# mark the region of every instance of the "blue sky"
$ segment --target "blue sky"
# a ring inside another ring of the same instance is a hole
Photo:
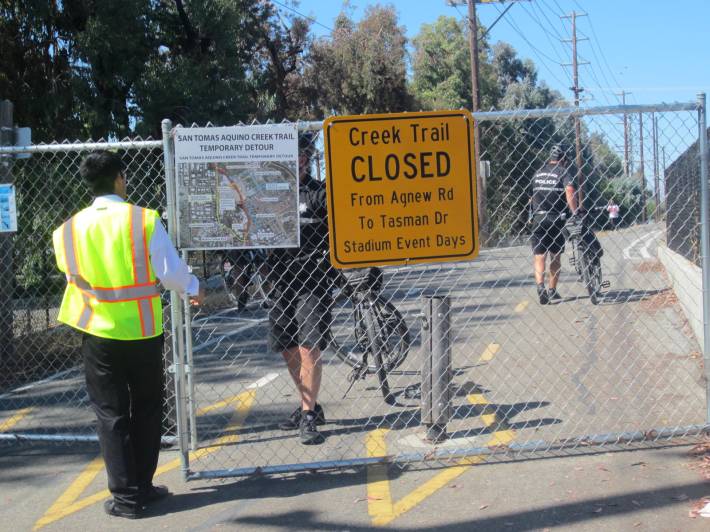
[[[570,46],[558,40],[571,37],[569,20],[560,20],[560,15],[575,11],[589,14],[578,19],[578,37],[590,38],[578,44],[580,60],[590,61],[591,65],[579,67],[580,85],[586,89],[586,106],[618,104],[620,99],[613,94],[623,89],[631,92],[627,99],[628,103],[650,103],[695,100],[698,91],[710,92],[710,0],[685,0],[678,2],[655,0],[533,0],[516,3],[491,31],[489,37],[492,43],[501,40],[512,44],[521,56],[532,58],[538,67],[539,77],[571,99],[571,69],[560,64],[572,62]],[[445,0],[391,0],[379,3],[394,5],[410,38],[416,35],[422,23],[431,23],[440,15],[465,18],[466,7],[448,7]],[[314,24],[313,29],[316,34],[327,35],[332,24],[343,5],[339,0],[301,0],[298,11],[313,17],[322,25]],[[485,4],[477,6],[479,18],[484,25],[489,26],[505,8],[506,4]],[[377,3],[369,0],[351,0],[349,4],[355,19],[359,19],[367,6]]]

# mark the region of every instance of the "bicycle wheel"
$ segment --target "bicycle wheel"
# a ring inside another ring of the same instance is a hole
[[[410,345],[409,331],[406,323],[401,314],[391,302],[383,300],[379,295],[375,300],[371,307],[375,314],[380,335],[380,341],[382,348],[383,364],[387,372],[392,371],[401,365],[407,356]]]
[[[239,308],[245,308],[249,300],[249,294],[247,290],[249,282],[249,265],[233,264],[227,269],[224,261],[220,263],[220,273],[223,280],[225,290],[231,302]]]
[[[385,359],[384,355],[388,348],[384,334],[383,324],[379,318],[376,306],[378,300],[373,300],[366,304],[363,310],[363,321],[367,334],[368,346],[369,350],[373,355],[372,357],[380,386],[379,387],[381,393],[386,403],[392,405],[396,404],[396,401],[390,392],[388,380],[388,371],[385,364]]]
[[[381,346],[382,366],[388,373],[398,367],[407,356],[410,345],[409,331],[405,321],[400,312],[390,303],[379,297],[367,302],[348,297],[339,299],[334,303],[330,333],[331,348],[340,359],[352,367],[367,362],[367,374],[377,373],[378,366],[369,347],[371,342],[366,323],[372,322],[375,333],[379,332],[377,344]],[[363,316],[365,312],[372,314],[373,320],[365,320]]]
[[[590,297],[592,304],[598,305],[602,282],[602,274],[600,261],[598,257],[592,255],[588,252],[582,252],[579,254],[581,262],[583,282]]]
[[[587,263],[589,283],[587,289],[590,295],[590,299],[593,305],[598,304],[601,293],[602,281],[602,272],[600,260],[598,257],[587,257]]]

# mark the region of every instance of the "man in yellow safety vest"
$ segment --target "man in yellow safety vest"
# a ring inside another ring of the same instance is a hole
[[[198,281],[179,257],[155,211],[126,203],[126,176],[120,156],[108,151],[90,153],[80,164],[80,174],[96,198],[90,206],[80,211],[54,231],[53,242],[58,267],[66,275],[67,283],[58,318],[62,322],[82,332],[82,345],[87,391],[98,421],[97,432],[108,476],[108,487],[114,498],[105,502],[104,509],[110,515],[134,519],[143,516],[146,505],[169,495],[168,488],[152,484],[160,449],[164,382],[162,309],[157,280],[167,289],[176,291],[198,304],[202,297]]]

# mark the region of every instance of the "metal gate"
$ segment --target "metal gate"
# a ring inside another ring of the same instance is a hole
[[[269,349],[268,269],[256,262],[242,266],[246,280],[235,286],[220,273],[218,253],[192,252],[184,256],[207,277],[210,291],[206,305],[196,314],[185,306],[185,350],[178,353],[178,403],[184,413],[179,425],[184,472],[189,479],[347,467],[378,463],[444,462],[451,464],[475,455],[494,460],[628,448],[692,441],[708,429],[707,372],[708,364],[707,331],[707,262],[701,270],[680,254],[689,247],[707,261],[707,161],[705,105],[703,97],[696,103],[667,105],[509,111],[474,114],[480,134],[481,187],[487,192],[481,206],[482,250],[476,261],[385,268],[381,297],[405,319],[408,335],[397,325],[383,329],[380,348],[406,351],[406,360],[388,373],[391,404],[386,403],[376,374],[357,379],[346,396],[353,360],[363,348],[362,324],[354,314],[355,300],[336,287],[333,292],[330,341],[319,357],[324,369],[319,400],[325,411],[326,424],[319,427],[326,440],[320,445],[301,445],[297,431],[279,429],[279,425],[301,402],[282,355]],[[567,264],[571,249],[567,243],[558,290],[563,300],[541,306],[533,279],[529,211],[532,175],[544,164],[554,143],[571,145],[589,220],[603,248],[601,266],[606,286],[593,304],[573,265]],[[441,372],[451,383],[421,383],[432,340],[445,343],[452,363]],[[445,418],[438,418],[447,437],[429,441],[421,406],[432,389],[443,395],[428,399],[446,403]],[[445,298],[450,304],[449,320],[436,333],[422,335],[424,307],[434,298]],[[315,136],[310,171],[316,179],[325,176],[320,137]],[[611,202],[621,207],[618,221],[608,218]],[[298,128],[320,131],[320,124],[301,123]],[[174,168],[167,166],[168,181],[175,179]],[[257,295],[239,297],[244,289]],[[575,138],[576,120],[581,133]]]
[[[476,113],[480,134],[480,167],[491,169],[482,184],[486,192],[482,218],[485,241],[479,258],[474,262],[386,268],[380,297],[399,313],[407,325],[406,343],[400,327],[385,330],[390,349],[407,352],[404,361],[387,375],[395,405],[385,403],[376,374],[356,380],[345,398],[352,357],[362,345],[353,311],[353,299],[334,289],[330,347],[322,352],[324,376],[319,401],[326,411],[322,446],[301,446],[296,432],[279,430],[278,423],[296,408],[299,398],[281,355],[268,350],[268,272],[258,263],[249,268],[251,299],[240,309],[238,294],[226,290],[215,253],[184,253],[209,288],[208,302],[197,314],[181,304],[165,304],[173,334],[167,344],[166,367],[175,378],[167,389],[166,439],[177,433],[184,473],[189,479],[374,464],[436,461],[450,463],[481,454],[492,460],[627,448],[691,441],[708,428],[708,333],[708,224],[707,129],[704,98],[697,103],[570,110],[562,109]],[[0,148],[1,163],[12,172],[18,191],[20,230],[0,248],[0,261],[13,263],[17,287],[12,307],[14,357],[0,359],[4,379],[0,401],[0,441],[95,441],[78,355],[77,336],[54,322],[63,280],[54,274],[50,231],[89,201],[77,175],[81,154],[92,149],[119,149],[128,167],[129,200],[165,211],[173,235],[176,221],[171,124],[165,122],[162,139]],[[594,226],[603,248],[602,271],[610,286],[594,306],[564,253],[559,289],[564,301],[544,306],[538,304],[533,278],[527,205],[531,179],[557,141],[575,147],[575,118],[581,122],[580,153],[586,207],[596,218]],[[445,440],[430,444],[422,424],[422,371],[433,336],[422,335],[422,313],[433,297],[446,297],[450,303],[450,328],[443,330],[451,360],[451,384],[424,388],[442,390],[450,404]],[[320,137],[315,135],[312,174],[318,180],[324,176]],[[613,231],[605,207],[612,198],[620,207],[621,221]],[[321,130],[318,123],[299,123],[299,129]],[[16,154],[32,154],[30,159],[14,159]]]
[[[17,147],[0,147],[0,160],[16,188],[18,219],[18,231],[3,237],[3,244],[0,248],[0,261],[11,276],[2,280],[10,285],[11,300],[2,302],[0,321],[12,331],[11,340],[1,339],[0,361],[0,443],[48,442],[74,445],[80,442],[96,442],[95,417],[89,406],[80,351],[81,338],[77,331],[56,321],[65,281],[57,268],[52,247],[52,231],[78,211],[90,204],[92,198],[78,171],[82,158],[91,151],[110,150],[120,153],[125,166],[128,183],[128,201],[155,209],[167,216],[163,141],[137,138],[123,141],[67,142]],[[177,434],[173,378],[166,380],[163,429],[165,442],[173,443]],[[165,324],[168,335],[165,352],[166,370],[172,370],[172,340],[169,334],[172,304],[165,298]]]

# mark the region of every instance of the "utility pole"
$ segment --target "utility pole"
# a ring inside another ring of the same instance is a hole
[[[660,180],[659,171],[658,148],[658,120],[654,112],[652,114],[652,121],[653,129],[652,127],[653,144],[652,142],[653,150],[653,164],[654,186],[654,201],[655,205],[654,214],[654,218],[657,223],[660,219],[661,214],[660,209]]]
[[[579,95],[585,90],[579,86],[578,66],[580,64],[578,60],[577,45],[578,40],[588,40],[586,39],[578,39],[576,28],[576,20],[578,16],[586,16],[586,14],[579,14],[574,11],[570,15],[562,16],[563,19],[571,19],[572,27],[572,40],[563,40],[563,42],[572,42],[572,61],[571,65],[573,69],[573,87],[569,88],[574,92],[574,104],[576,109],[579,109],[580,100]],[[582,170],[582,164],[581,125],[579,116],[575,116],[574,120],[575,130],[576,175],[576,183],[578,183],[579,208],[583,208],[584,204],[584,188],[585,182]]]
[[[646,212],[645,191],[646,187],[645,176],[644,149],[643,120],[643,113],[639,112],[639,131],[640,153],[640,170],[639,168],[641,191],[640,201],[641,211],[641,221],[646,222]]]
[[[0,312],[0,361],[11,359],[14,352],[13,331],[13,306],[14,285],[13,260],[14,251],[13,246],[13,233],[0,233],[0,298],[3,308]],[[0,146],[9,146],[14,145],[13,110],[13,103],[7,100],[0,100]],[[12,155],[0,155],[0,183],[7,184],[13,183],[12,172]]]
[[[469,46],[471,69],[472,103],[472,110],[474,113],[480,110],[479,72],[478,25],[475,4],[475,0],[467,0],[469,32]],[[480,166],[480,132],[477,121],[474,119],[474,162],[476,170],[477,180],[478,211],[479,231],[481,240],[485,241],[488,235],[487,218],[487,196],[486,191],[487,183]]]
[[[476,10],[476,3],[488,2],[491,0],[446,0],[446,4],[455,7],[466,3],[468,11],[469,47],[471,71],[472,97],[472,109],[474,113],[480,110],[479,69],[479,41],[508,11],[517,0],[508,0],[510,4],[487,29],[482,36],[478,36],[478,24]],[[481,242],[485,243],[488,234],[487,205],[487,177],[481,167],[480,139],[478,123],[474,119],[474,138],[475,164],[477,179],[478,212],[479,230]],[[501,4],[507,0],[499,0]]]
[[[630,160],[629,153],[630,150],[629,137],[628,114],[624,112],[623,124],[624,128],[624,176],[628,178],[630,174]],[[626,95],[631,93],[622,90],[618,95],[621,97],[623,106],[627,105],[626,104]]]

